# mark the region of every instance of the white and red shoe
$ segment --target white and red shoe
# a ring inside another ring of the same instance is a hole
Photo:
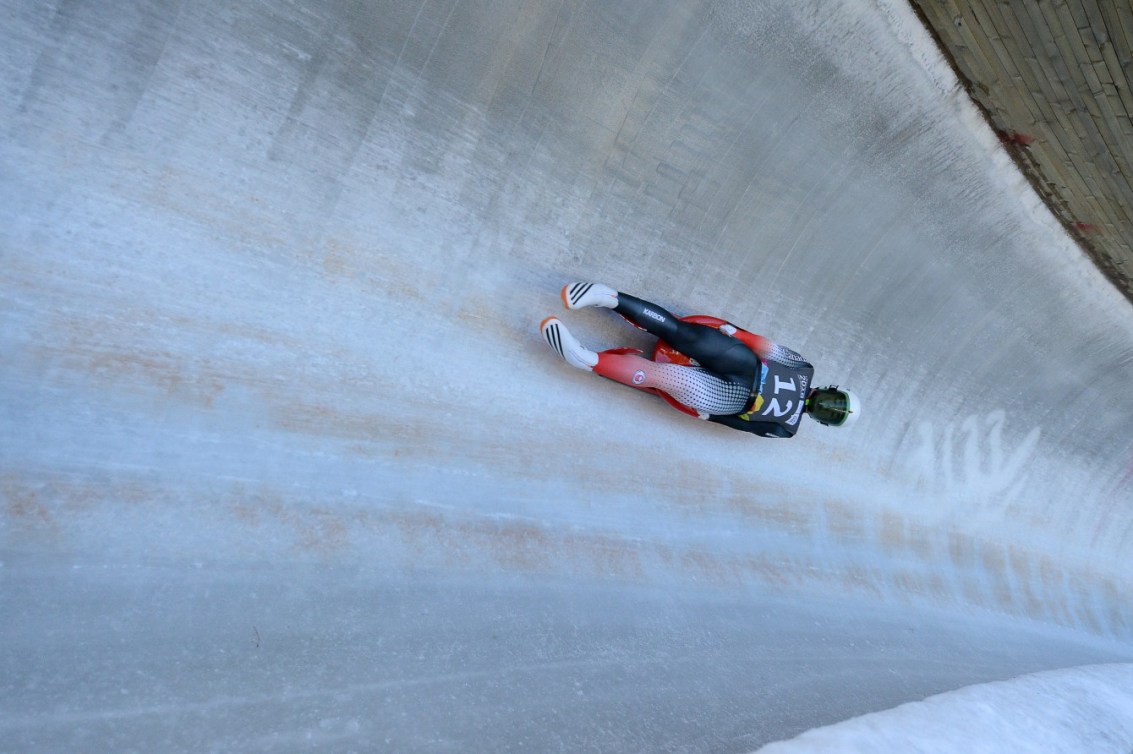
[[[540,325],[540,332],[551,347],[570,365],[590,372],[598,363],[598,354],[583,347],[580,343],[565,327],[561,321],[554,317],[547,317]]]
[[[567,285],[562,289],[561,296],[565,307],[572,310],[588,307],[595,307],[614,308],[618,305],[617,291],[605,285],[598,283],[575,282]]]

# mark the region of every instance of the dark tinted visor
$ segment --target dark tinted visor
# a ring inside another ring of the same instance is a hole
[[[844,423],[848,416],[848,401],[845,395],[838,391],[820,389],[816,391],[812,399],[810,413],[813,418],[823,424],[834,426],[838,426]]]

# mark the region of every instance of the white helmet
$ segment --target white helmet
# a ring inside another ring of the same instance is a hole
[[[814,419],[825,426],[848,426],[858,419],[861,412],[861,402],[856,393],[834,386],[816,388],[810,392],[806,405],[806,412]]]

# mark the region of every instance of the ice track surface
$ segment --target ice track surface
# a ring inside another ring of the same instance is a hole
[[[0,13],[0,751],[742,751],[943,692],[1041,671],[1133,661],[1133,464],[1130,308],[1061,233],[965,100],[907,8],[899,2],[373,2],[93,3],[4,1]],[[556,313],[589,348],[650,345],[606,310],[562,312],[557,290],[569,280],[597,280],[656,301],[678,314],[711,313],[782,341],[816,364],[816,379],[853,387],[869,412],[846,433],[807,424],[792,441],[762,440],[681,416],[654,399],[565,366],[537,335],[539,320]]]

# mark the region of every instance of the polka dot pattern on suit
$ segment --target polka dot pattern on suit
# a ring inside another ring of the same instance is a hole
[[[725,415],[738,414],[746,408],[751,397],[749,388],[721,378],[713,373],[697,367],[651,362],[652,368],[648,369],[646,386],[662,390],[684,405],[710,415]]]

